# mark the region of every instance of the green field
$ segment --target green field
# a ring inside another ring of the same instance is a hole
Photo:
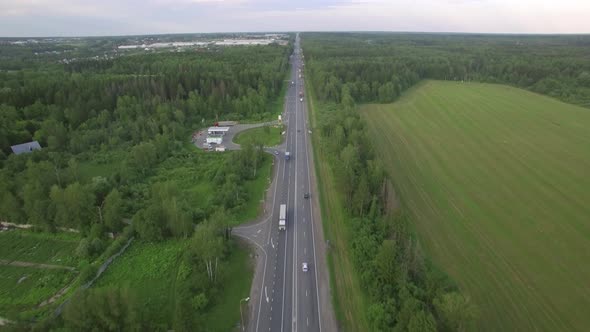
[[[0,317],[7,317],[15,320],[20,314],[24,314],[28,310],[33,309],[42,302],[48,299],[65,286],[76,276],[76,273],[67,270],[45,269],[40,269],[28,267],[0,266]]]
[[[262,143],[265,146],[271,147],[272,146],[276,146],[280,144],[282,140],[281,132],[283,131],[283,127],[268,126],[266,127],[260,127],[247,130],[240,133],[234,138],[234,143],[239,144],[253,143],[257,141]]]
[[[45,233],[36,233],[31,231],[19,230],[13,230],[0,233],[0,259],[4,260],[61,265],[77,267],[78,258],[74,254],[75,250],[79,243],[80,239],[79,235],[72,233],[59,233],[55,234]]]
[[[461,289],[473,299],[481,311],[480,329],[492,331],[584,331],[590,326],[590,264],[590,110],[514,88],[500,85],[427,81],[410,90],[397,103],[386,105],[365,105],[361,109],[379,154],[387,164],[405,211],[410,217],[429,256],[457,282]]]

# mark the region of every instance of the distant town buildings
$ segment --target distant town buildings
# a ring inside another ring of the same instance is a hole
[[[269,45],[275,43],[281,45],[288,45],[288,35],[284,34],[264,34],[262,35],[248,35],[238,38],[226,38],[222,40],[198,41],[180,42],[176,41],[170,42],[159,42],[123,45],[118,46],[117,49],[124,50],[143,49],[147,51],[154,49],[171,48],[199,47],[216,46],[239,46],[262,45]]]

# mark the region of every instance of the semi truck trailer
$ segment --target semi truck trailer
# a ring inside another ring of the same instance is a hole
[[[279,224],[279,230],[286,230],[286,204],[282,204],[280,205]]]

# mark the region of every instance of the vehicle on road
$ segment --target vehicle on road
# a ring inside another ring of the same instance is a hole
[[[309,193],[305,193],[304,196],[305,199],[307,199],[311,196],[310,195]]]
[[[297,132],[301,132],[301,130],[299,129],[297,129]]]
[[[308,272],[308,266],[307,262],[303,262],[302,264],[302,268],[303,272]]]
[[[290,152],[285,152],[285,160],[290,160]]]
[[[303,102],[303,98],[300,98],[300,101]]]
[[[286,230],[286,204],[282,204],[280,205],[279,222],[279,230]]]
[[[274,153],[275,155],[279,155],[279,151],[276,151],[275,149]]]

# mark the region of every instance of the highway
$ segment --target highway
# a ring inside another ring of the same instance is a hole
[[[324,298],[320,300],[320,296],[325,296],[326,291],[320,292],[318,285],[318,269],[323,269],[323,276],[327,275],[327,267],[317,264],[318,243],[322,243],[317,234],[320,220],[314,220],[314,214],[312,209],[313,199],[304,197],[307,192],[313,197],[312,187],[313,166],[311,158],[311,141],[307,121],[307,110],[305,96],[302,103],[299,96],[300,91],[305,91],[303,78],[300,78],[301,58],[299,51],[299,36],[297,36],[294,53],[291,59],[291,80],[286,97],[283,119],[287,127],[284,142],[277,150],[279,154],[275,156],[275,178],[267,196],[269,209],[266,220],[260,223],[236,228],[234,234],[247,238],[256,244],[260,257],[257,275],[254,279],[248,307],[250,311],[245,327],[249,331],[329,331],[330,328],[322,327],[322,309],[330,299]],[[286,230],[279,231],[278,224],[280,204],[287,204],[287,225]],[[308,271],[304,272],[301,265],[305,262],[308,266]],[[288,150],[291,155],[290,159],[285,161],[285,154]],[[329,289],[324,285],[323,290]]]

